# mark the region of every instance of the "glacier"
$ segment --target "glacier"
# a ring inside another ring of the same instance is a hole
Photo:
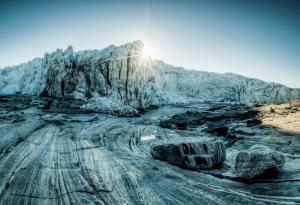
[[[5,68],[0,70],[0,94],[16,94],[39,95],[60,99],[83,100],[82,109],[88,109],[101,112],[105,111],[114,113],[117,109],[123,113],[130,113],[165,104],[187,103],[197,101],[248,103],[279,103],[300,98],[300,89],[292,89],[280,84],[271,83],[230,73],[220,74],[202,71],[191,70],[180,67],[175,67],[143,55],[144,44],[141,40],[119,46],[112,45],[100,50],[90,50],[74,52],[71,46],[64,50],[58,49],[54,52],[45,54],[43,58],[36,58],[29,62]]]

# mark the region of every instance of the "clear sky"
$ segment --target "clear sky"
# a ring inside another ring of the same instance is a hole
[[[17,64],[28,61],[35,57],[42,57],[44,53],[53,51],[57,48],[65,48],[72,44],[75,50],[94,49],[101,49],[111,44],[119,45],[136,40],[143,40],[152,50],[153,58],[160,59],[175,66],[182,66],[187,68],[222,73],[230,72],[258,78],[268,81],[278,82],[293,87],[300,87],[300,1],[285,0],[279,1],[275,0],[227,1],[209,0],[205,1],[197,0],[118,0],[84,0],[80,1],[74,0],[65,1],[61,0],[18,0],[0,0],[0,67]]]

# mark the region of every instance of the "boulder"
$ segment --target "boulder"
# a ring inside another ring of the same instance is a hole
[[[220,141],[213,141],[209,142],[174,142],[163,144],[153,145],[151,148],[151,155],[156,159],[169,162],[169,163],[174,164],[186,169],[196,170],[199,169],[209,169],[214,167],[222,163],[226,158],[226,147],[224,142]]]
[[[258,177],[264,174],[272,173],[277,172],[284,166],[285,160],[284,156],[282,154],[267,147],[262,145],[256,145],[252,146],[249,150],[243,150],[238,153],[235,163],[235,170],[238,177],[244,179],[252,179],[256,177]]]

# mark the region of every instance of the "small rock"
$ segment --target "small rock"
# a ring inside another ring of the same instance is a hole
[[[227,134],[228,130],[228,128],[223,122],[219,122],[217,123],[212,123],[208,124],[208,128],[204,130],[206,131],[206,132],[211,134],[215,134],[219,136],[223,136]]]
[[[259,119],[255,118],[251,119],[250,119],[246,121],[248,127],[250,127],[258,125],[262,123],[263,122]]]
[[[234,133],[236,133],[242,135],[254,136],[256,133],[252,130],[249,129],[251,128],[245,128],[239,127],[235,129],[234,128]]]
[[[199,169],[208,169],[212,168],[217,165],[222,163],[226,158],[226,147],[224,142],[218,141],[212,142],[195,142],[171,143],[155,145],[151,147],[151,154],[153,158],[168,162],[179,166],[186,169],[196,170]]]
[[[264,174],[275,171],[277,172],[284,166],[285,160],[284,156],[278,152],[271,149],[265,146],[261,145],[254,145],[248,150],[244,150],[239,152],[236,159],[235,166],[235,170],[238,177],[244,179],[252,179],[261,175]]]

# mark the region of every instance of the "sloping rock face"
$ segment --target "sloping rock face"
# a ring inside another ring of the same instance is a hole
[[[151,147],[151,154],[153,158],[168,162],[179,166],[186,169],[190,169],[194,170],[201,169],[210,169],[226,160],[226,147],[224,142],[218,141],[213,142],[199,142],[169,143],[165,144],[155,145]]]
[[[46,86],[42,94],[52,97],[59,97],[75,99],[92,98],[107,96],[123,103],[137,109],[142,109],[157,103],[155,92],[155,80],[151,72],[151,60],[142,55],[143,47],[143,43],[139,41],[119,47],[111,46],[101,51],[87,51],[74,53],[71,47],[64,51],[58,50],[51,54],[46,54],[44,59],[43,66],[47,71],[46,80]]]
[[[240,178],[246,179],[250,179],[254,178],[263,174],[267,174],[269,172],[277,172],[284,166],[285,160],[284,156],[278,152],[271,149],[265,146],[261,145],[254,145],[248,150],[242,151],[238,153],[236,160],[235,168],[237,176]]]
[[[236,133],[237,137],[244,137],[226,150],[226,159],[223,164],[212,169],[207,169],[199,171],[189,171],[152,158],[150,154],[151,146],[174,141],[201,142],[218,139],[226,142],[222,136],[212,136],[201,132],[203,125],[190,130],[177,130],[165,129],[157,126],[157,119],[165,119],[170,113],[181,112],[185,113],[197,107],[199,111],[214,110],[218,107],[227,107],[225,103],[217,104],[198,103],[194,105],[179,105],[183,107],[169,105],[143,113],[138,118],[130,117],[117,117],[95,113],[71,113],[49,112],[46,107],[51,99],[37,96],[12,95],[0,96],[0,205],[12,205],[111,204],[115,205],[132,204],[157,204],[161,205],[172,204],[188,204],[192,205],[205,204],[213,205],[228,204],[240,205],[249,204],[270,204],[274,205],[291,204],[300,204],[299,192],[300,188],[300,135],[298,131],[294,134],[285,132],[271,126],[256,126],[249,128],[244,122],[228,121],[228,127],[243,130],[254,132],[252,136]],[[280,150],[286,158],[285,167],[276,177],[255,179],[248,181],[237,179],[234,170],[235,161],[237,153],[254,144],[266,145],[274,150]],[[298,123],[291,122],[294,126]]]

